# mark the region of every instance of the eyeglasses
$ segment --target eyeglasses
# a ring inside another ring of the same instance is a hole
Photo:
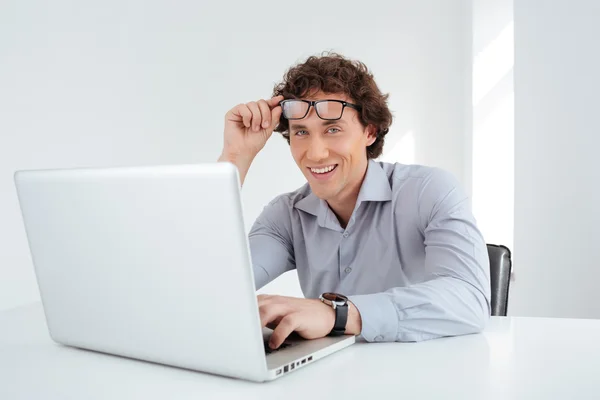
[[[337,120],[341,118],[346,107],[352,108],[360,112],[361,110],[360,106],[339,100],[325,100],[313,101],[293,99],[288,99],[280,102],[283,112],[284,119],[293,120],[303,119],[309,112],[311,106],[313,106],[319,118],[326,120]]]

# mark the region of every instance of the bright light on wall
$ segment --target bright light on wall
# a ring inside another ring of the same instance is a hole
[[[404,164],[415,164],[415,137],[413,131],[407,131],[401,138],[401,139],[392,146],[387,146],[383,149],[389,149],[382,154],[379,158],[380,161],[394,163],[396,162]]]
[[[502,244],[512,248],[513,243],[514,215],[514,102],[513,79],[514,45],[513,23],[511,20],[473,59],[473,161],[472,168],[473,200],[473,211],[484,237],[488,243]]]

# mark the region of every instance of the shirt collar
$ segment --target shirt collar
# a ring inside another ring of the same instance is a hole
[[[355,209],[364,201],[388,201],[392,200],[392,192],[387,175],[379,163],[369,159],[366,173],[356,203]],[[308,196],[297,202],[294,207],[316,216],[320,226],[326,226],[329,219],[327,214],[332,214],[326,201],[319,198],[311,192]]]
[[[372,160],[369,160],[367,171],[360,190],[357,201],[357,206],[363,201],[388,201],[392,200],[392,192],[388,176],[380,164]]]

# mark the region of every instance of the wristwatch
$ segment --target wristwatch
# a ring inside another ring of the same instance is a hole
[[[329,293],[324,293],[320,296],[320,300],[324,303],[330,306],[334,309],[335,313],[335,321],[334,326],[328,336],[340,336],[345,334],[346,325],[348,317],[348,298],[340,294],[327,292]]]

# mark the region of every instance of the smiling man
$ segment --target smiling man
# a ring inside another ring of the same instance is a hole
[[[267,205],[252,227],[249,238],[256,285],[260,288],[286,271],[296,269],[305,298],[260,295],[258,300],[262,325],[275,328],[269,345],[276,349],[292,331],[308,339],[341,334],[361,335],[366,341],[416,341],[479,332],[490,316],[490,291],[489,264],[486,245],[471,213],[468,199],[456,180],[446,171],[425,166],[394,164],[373,161],[382,153],[384,140],[392,121],[386,95],[382,94],[365,65],[336,54],[326,54],[293,66],[275,88],[271,99],[241,104],[230,110],[225,117],[224,148],[219,160],[233,162],[238,167],[242,183],[253,160],[275,130],[288,140],[294,160],[306,178],[307,184],[295,191],[277,197]]]

